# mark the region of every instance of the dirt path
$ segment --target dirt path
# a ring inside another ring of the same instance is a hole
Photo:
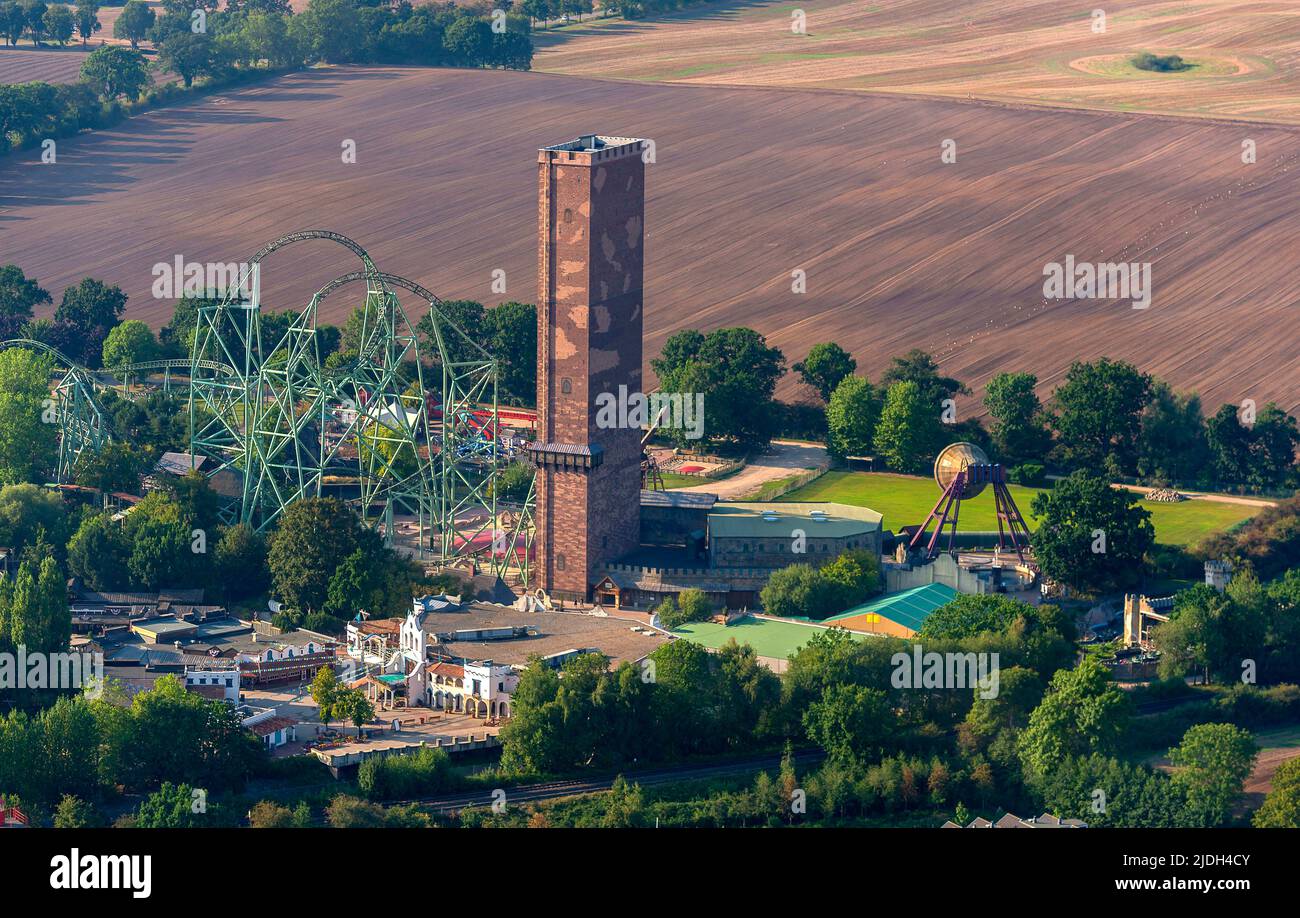
[[[1300,755],[1300,726],[1256,734],[1256,740],[1261,750],[1254,769],[1244,785],[1243,805],[1250,810],[1257,809],[1272,788],[1273,778],[1278,768],[1284,763]]]
[[[1259,507],[1267,507],[1276,506],[1276,501],[1258,498],[1238,497],[1238,496],[1189,491],[1179,489],[1179,493],[1191,500],[1201,500],[1209,502],[1232,504]],[[1153,489],[1149,486],[1117,484],[1113,486],[1127,490],[1145,494]]]
[[[1238,815],[1250,812],[1258,808],[1271,789],[1274,775],[1282,764],[1300,755],[1300,726],[1291,726],[1255,734],[1255,739],[1260,751],[1254,769],[1243,785],[1243,795],[1236,808]],[[1168,773],[1174,771],[1166,754],[1158,754],[1146,758],[1146,764]]]
[[[783,441],[773,441],[771,451],[753,462],[731,477],[717,481],[708,481],[700,485],[677,489],[684,492],[711,493],[724,500],[741,500],[757,492],[765,483],[787,477],[796,472],[811,468],[825,466],[829,461],[826,449],[820,445]]]

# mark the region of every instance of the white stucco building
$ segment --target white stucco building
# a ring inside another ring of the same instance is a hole
[[[437,639],[426,626],[426,615],[460,608],[460,600],[446,596],[425,596],[414,600],[412,610],[398,627],[394,646],[391,624],[386,627],[384,639],[378,643],[360,626],[349,629],[349,654],[364,665],[377,660],[380,653],[386,653],[386,658],[357,683],[366,685],[373,700],[393,702],[399,697],[398,685],[404,688],[406,704],[496,720],[512,716],[511,697],[520,679],[513,666],[496,664],[489,660],[454,662],[442,658],[435,651]]]

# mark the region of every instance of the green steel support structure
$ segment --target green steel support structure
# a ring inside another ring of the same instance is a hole
[[[260,250],[219,304],[200,308],[189,360],[152,361],[99,373],[78,366],[39,342],[21,340],[2,343],[52,354],[58,369],[51,392],[60,433],[59,482],[71,482],[80,456],[109,442],[108,428],[93,395],[96,390],[162,373],[165,391],[177,384],[172,373],[187,373],[191,455],[205,459],[203,473],[237,485],[226,489],[228,518],[266,531],[295,500],[337,492],[393,544],[399,519],[414,522],[413,547],[447,563],[470,557],[502,576],[513,573],[529,583],[533,493],[522,503],[498,504],[493,484],[511,458],[503,448],[497,416],[497,361],[444,315],[438,297],[414,281],[380,272],[359,244],[335,232],[308,230],[281,237]],[[263,340],[259,298],[262,260],[280,249],[310,240],[327,240],[348,249],[360,262],[360,268],[322,286],[276,342]],[[355,352],[323,361],[317,327],[318,308],[325,298],[353,284],[364,286],[361,331]],[[408,313],[398,297],[399,289],[419,299],[418,313]],[[425,343],[421,343],[420,324],[412,315],[427,319]]]

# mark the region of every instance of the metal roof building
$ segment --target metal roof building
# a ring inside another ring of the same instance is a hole
[[[796,528],[803,529],[810,536],[840,539],[880,532],[882,525],[883,515],[867,508],[828,502],[719,502],[714,505],[708,516],[710,538],[766,538],[787,535]]]
[[[845,612],[824,620],[822,624],[839,626],[855,631],[903,637],[910,637],[918,631],[931,613],[961,595],[958,591],[943,583],[929,583],[914,588],[881,596]]]

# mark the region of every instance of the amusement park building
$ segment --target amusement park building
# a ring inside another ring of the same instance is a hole
[[[757,607],[761,590],[775,570],[797,563],[821,564],[848,550],[863,550],[878,558],[882,547],[882,516],[872,510],[835,503],[715,502],[711,495],[642,492],[643,535],[656,544],[643,544],[640,549],[605,565],[593,591],[595,600],[616,608],[651,608],[689,588],[703,590],[715,605],[736,609]]]

